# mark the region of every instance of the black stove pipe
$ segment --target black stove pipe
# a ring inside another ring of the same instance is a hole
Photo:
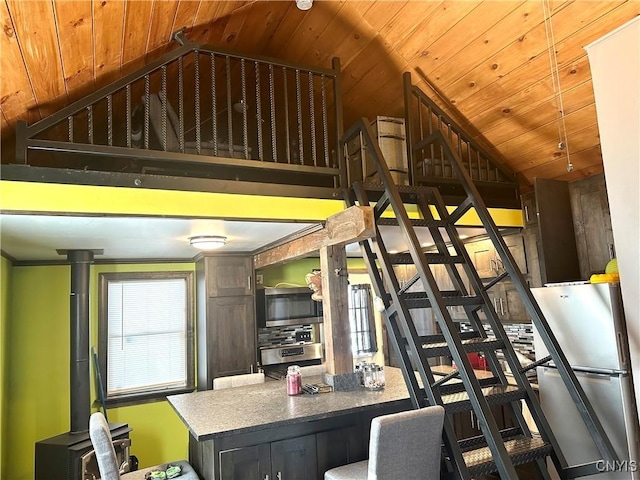
[[[90,250],[69,250],[66,255],[71,267],[70,316],[71,321],[70,350],[70,416],[71,422],[70,429],[73,434],[87,430],[91,412],[90,389],[89,328],[89,305],[90,265],[93,261],[94,252]]]

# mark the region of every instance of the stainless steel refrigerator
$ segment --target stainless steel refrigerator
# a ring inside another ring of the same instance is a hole
[[[639,430],[634,398],[627,338],[619,284],[586,284],[558,285],[532,289],[533,294],[601,422],[621,460],[628,461],[616,467],[602,463],[598,466],[618,471],[608,471],[586,478],[602,480],[640,479]],[[569,465],[576,465],[602,459],[556,368],[550,367],[538,367],[537,373],[542,407]],[[534,327],[534,344],[537,360],[549,355],[547,349]]]

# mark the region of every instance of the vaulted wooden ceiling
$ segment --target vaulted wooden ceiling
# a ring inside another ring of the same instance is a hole
[[[558,113],[551,77],[548,43],[541,0],[523,1],[316,1],[309,11],[298,10],[294,1],[134,0],[5,0],[0,6],[2,26],[1,61],[2,163],[12,162],[15,121],[21,118],[33,123],[65,105],[135,69],[173,48],[171,33],[184,26],[189,39],[246,53],[265,55],[316,66],[329,66],[332,57],[339,57],[342,63],[345,127],[361,116],[403,115],[402,72],[409,71],[417,84],[510,168],[519,173],[524,185],[539,177],[573,180],[603,171],[591,76],[584,46],[640,14],[640,1],[551,1],[553,30],[570,155],[575,170],[567,172],[566,152],[558,149]]]

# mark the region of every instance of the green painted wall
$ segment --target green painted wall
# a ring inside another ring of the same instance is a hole
[[[3,257],[0,257],[0,478],[7,478],[4,471],[6,464],[6,457],[5,453],[6,443],[6,398],[8,393],[7,376],[8,365],[7,350],[8,343],[7,338],[7,327],[10,316],[9,304],[11,296],[11,279],[12,265],[10,261]]]
[[[266,268],[257,272],[263,275],[263,285],[270,287],[274,287],[280,283],[290,284],[282,286],[291,286],[295,285],[306,286],[305,275],[313,270],[320,268],[320,261],[319,257],[309,257],[300,259],[276,266]],[[360,258],[348,258],[347,263],[348,269],[364,270],[366,267],[364,261]]]
[[[6,458],[12,461],[4,466],[2,478],[8,480],[32,480],[34,475],[34,445],[35,441],[69,431],[69,282],[70,268],[66,266],[15,266],[11,269],[10,282],[12,294],[9,309],[11,317],[7,327],[7,368],[3,392],[7,398],[2,417],[7,419],[5,437],[13,440],[4,446]],[[132,453],[139,457],[141,467],[188,457],[188,432],[166,400],[147,404],[109,409],[109,421],[127,422],[134,430],[131,434]],[[90,325],[92,346],[97,344],[98,273],[103,272],[181,270],[194,271],[194,263],[159,265],[92,265]]]

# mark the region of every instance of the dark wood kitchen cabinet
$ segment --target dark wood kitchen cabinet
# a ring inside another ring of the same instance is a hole
[[[581,276],[576,243],[576,239],[568,183],[563,181],[536,178],[534,184],[534,192],[521,197],[525,227],[524,235],[527,258],[531,267],[529,278],[531,287],[538,287],[548,283],[562,282],[580,280]]]
[[[316,435],[307,435],[305,436],[283,440],[271,443],[271,466],[272,478],[278,480],[312,480],[316,478],[317,470]]]
[[[211,374],[211,380],[217,377],[247,373],[255,363],[255,339],[254,302],[252,296],[241,296],[239,297],[220,297],[208,299],[208,315],[207,322],[209,323],[207,340],[208,358],[208,370]]]
[[[220,461],[220,480],[263,480],[267,479],[282,480],[315,480],[317,475],[316,440],[316,435],[303,436],[274,442],[222,451],[219,453]]]
[[[221,451],[219,454],[220,479],[232,479],[263,480],[270,477],[271,471],[271,467],[270,448],[269,444],[263,444]]]
[[[198,390],[207,390],[212,388],[213,379],[222,376],[249,373],[256,364],[256,331],[253,274],[251,258],[245,255],[203,255],[196,260],[197,300],[197,368]]]
[[[244,296],[253,294],[252,280],[253,276],[253,272],[251,258],[247,256],[217,256],[217,257],[204,257],[205,262],[207,297],[216,297]]]

